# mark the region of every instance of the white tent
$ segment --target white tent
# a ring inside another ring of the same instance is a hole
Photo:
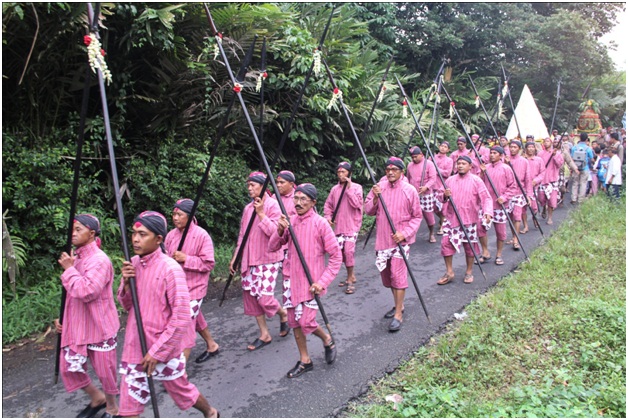
[[[524,87],[515,111],[516,121],[513,114],[506,133],[507,139],[512,139],[518,136],[520,129],[522,139],[525,140],[526,135],[533,135],[537,142],[549,136],[547,128],[540,113],[533,97],[527,84]],[[517,122],[519,129],[517,128]]]

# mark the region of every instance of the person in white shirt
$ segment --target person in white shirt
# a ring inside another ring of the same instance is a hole
[[[607,188],[607,192],[608,196],[617,200],[619,199],[619,191],[622,181],[621,162],[617,154],[618,150],[616,147],[609,147],[609,153],[611,157],[608,165],[606,181],[605,181]]]

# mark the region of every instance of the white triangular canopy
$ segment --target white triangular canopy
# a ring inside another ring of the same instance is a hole
[[[549,133],[533,97],[527,84],[524,87],[514,113],[518,119],[515,122],[514,114],[511,118],[506,134],[507,139],[512,139],[518,136],[520,129],[522,139],[525,139],[527,135],[533,135],[536,141],[549,137]],[[517,128],[518,121],[519,131]]]

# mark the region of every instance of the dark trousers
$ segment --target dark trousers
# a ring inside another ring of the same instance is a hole
[[[607,192],[608,196],[617,200],[619,199],[620,189],[620,185],[607,184],[606,186],[607,188]]]

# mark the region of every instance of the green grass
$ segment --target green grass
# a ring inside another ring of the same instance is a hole
[[[342,415],[353,417],[626,417],[626,246],[625,197],[619,205],[612,204],[604,197],[599,196],[585,202],[570,216],[543,246],[535,250],[529,263],[522,264],[516,272],[499,281],[496,287],[467,307],[468,318],[449,325],[446,333],[433,339],[393,374],[378,381],[361,400],[352,403]],[[404,398],[395,410],[392,402],[385,402],[385,396],[397,393]]]

